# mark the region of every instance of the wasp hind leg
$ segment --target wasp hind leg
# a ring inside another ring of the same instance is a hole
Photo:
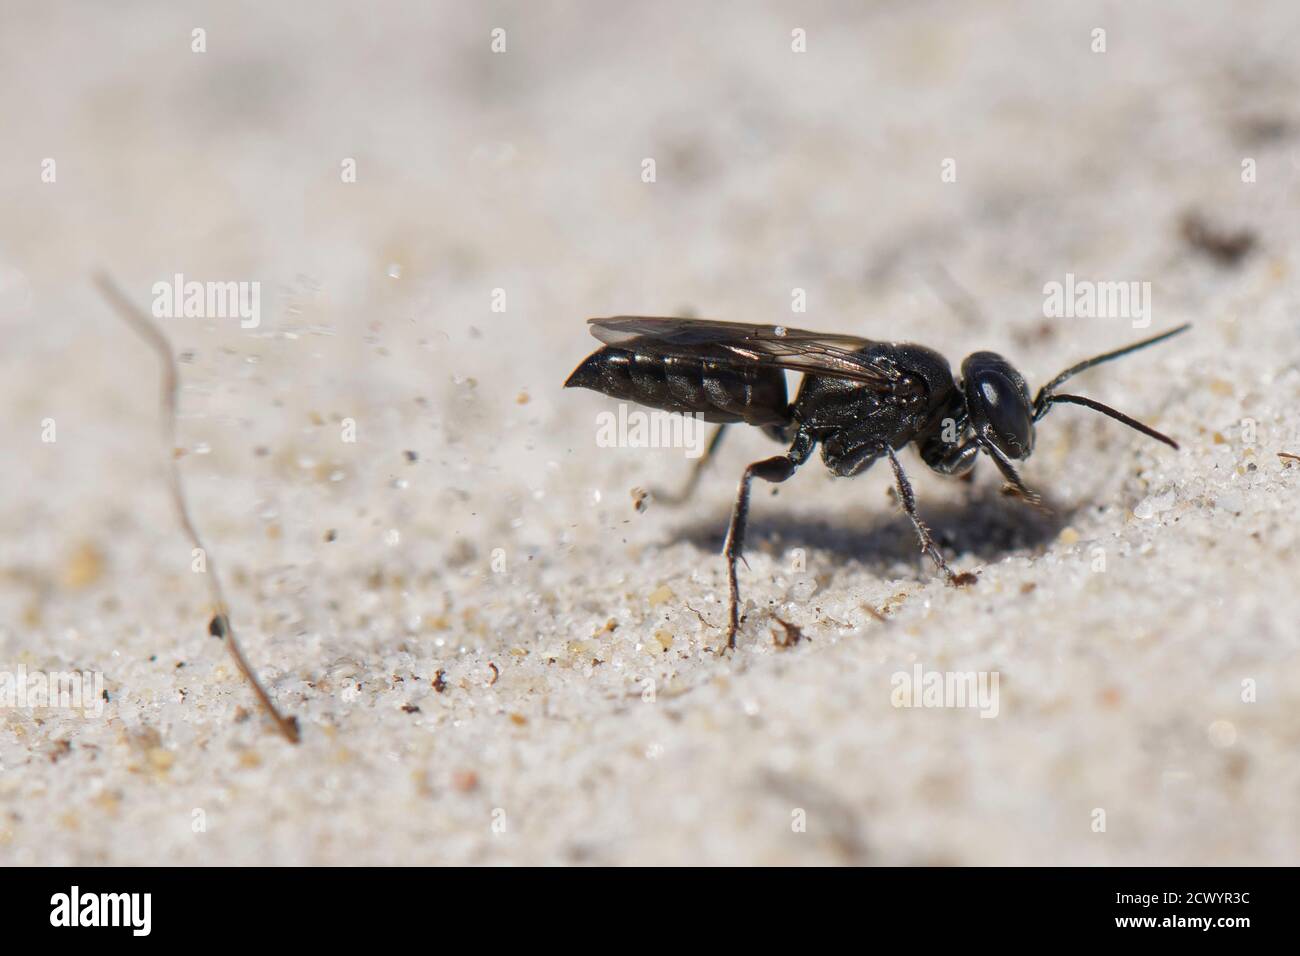
[[[671,505],[679,505],[688,500],[698,485],[703,473],[714,457],[722,441],[728,425],[722,424],[715,430],[703,455],[695,461],[687,481],[679,491],[675,493],[652,487],[649,492],[655,500]]]

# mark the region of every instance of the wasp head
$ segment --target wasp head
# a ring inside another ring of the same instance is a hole
[[[972,354],[965,359],[962,366],[963,390],[970,422],[981,446],[993,445],[1010,460],[1023,460],[1029,456],[1034,447],[1034,408],[1027,385],[1022,375],[1001,356],[993,352],[981,351]]]
[[[991,352],[976,352],[967,357],[962,365],[963,393],[971,426],[980,449],[991,457],[1009,484],[1026,500],[1037,503],[1038,497],[1023,485],[1012,463],[1028,457],[1034,446],[1034,424],[1056,404],[1078,405],[1097,411],[1175,449],[1179,446],[1169,437],[1108,406],[1089,398],[1056,392],[1058,386],[1080,372],[1165,340],[1191,327],[1184,325],[1122,348],[1093,357],[1068,368],[1042,387],[1032,401],[1023,377],[1003,357]]]

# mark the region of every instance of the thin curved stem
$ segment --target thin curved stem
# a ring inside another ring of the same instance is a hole
[[[163,368],[160,400],[162,437],[166,454],[171,496],[182,527],[194,547],[207,555],[207,577],[211,596],[216,612],[209,626],[209,632],[223,640],[238,669],[251,686],[261,706],[287,740],[296,744],[300,739],[300,728],[295,717],[282,715],[254,673],[244,654],[231,625],[228,608],[214,562],[205,547],[191,518],[175,454],[176,413],[179,373],[169,342],[157,325],[135,307],[115,283],[106,274],[95,275],[96,285],[120,317],[138,333],[158,354]]]

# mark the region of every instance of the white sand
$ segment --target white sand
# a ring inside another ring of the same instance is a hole
[[[1300,839],[1297,493],[1300,455],[1298,23],[1293,3],[1277,3],[808,5],[625,5],[386,5],[382,19],[346,4],[216,4],[13,14],[0,32],[0,326],[4,331],[0,669],[102,671],[111,700],[97,719],[66,711],[0,709],[0,863],[1295,863]],[[944,588],[887,495],[887,469],[834,483],[816,461],[772,497],[758,485],[740,650],[719,659],[726,579],[717,548],[743,464],[779,450],[755,431],[736,435],[690,506],[633,511],[630,489],[685,477],[682,452],[596,448],[596,416],[616,403],[558,385],[590,348],[586,315],[681,312],[916,340],[959,358],[979,347],[1005,352],[1035,386],[1074,360],[1146,335],[1125,318],[1043,319],[1043,288],[1065,277],[1152,283],[1151,332],[1192,320],[1193,333],[1070,384],[1181,439],[1177,454],[1082,408],[1054,410],[1023,473],[1056,510],[1048,519],[1002,497],[988,461],[971,488],[929,474],[907,453],[923,511],[975,588]],[[298,748],[273,736],[207,625],[208,599],[167,501],[157,430],[155,361],[90,288],[94,268],[107,267],[143,306],[171,275],[262,282],[262,326],[242,332],[233,318],[163,320],[185,363],[180,440],[195,517],[225,575],[235,625],[273,694],[304,726]],[[891,676],[924,670],[997,672],[999,713],[892,707]],[[1256,231],[1259,246],[1232,269],[1188,248],[1177,222],[1192,207],[1219,225]],[[802,626],[806,642],[774,647],[775,616]],[[947,274],[967,292],[979,316],[953,309]],[[488,52],[492,28],[506,28],[507,53]],[[807,290],[807,314],[790,314],[793,288]],[[207,29],[207,53],[189,51],[193,27]],[[1090,52],[1092,28],[1107,29],[1107,53]],[[793,28],[806,29],[808,53],[789,51]],[[358,182],[339,182],[344,158],[356,158]],[[43,158],[57,160],[57,182],[40,182]],[[1256,159],[1258,182],[1241,183],[1244,157]]]

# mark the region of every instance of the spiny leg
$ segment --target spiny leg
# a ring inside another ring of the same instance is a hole
[[[724,548],[728,572],[729,594],[728,625],[728,649],[734,649],[739,620],[739,597],[737,575],[737,562],[741,559],[748,513],[750,488],[754,476],[769,482],[778,483],[787,480],[811,453],[813,441],[800,432],[790,450],[785,454],[753,463],[747,467],[740,482]]]
[[[680,491],[675,493],[667,492],[657,488],[651,488],[650,492],[654,499],[672,505],[677,505],[686,501],[698,485],[703,473],[715,455],[721,443],[728,425],[722,423],[714,432],[704,453],[694,464],[688,479]]]
[[[1042,504],[1040,496],[1025,486],[1019,475],[1011,462],[992,441],[985,440],[982,444],[983,450],[991,457],[1007,483],[1007,487],[1018,497],[1030,505],[1047,514],[1051,514],[1051,510]]]
[[[917,512],[914,493],[893,448],[886,443],[884,449],[888,455],[894,474],[897,488],[903,508],[913,525],[921,545],[922,550],[931,557],[950,585],[957,586],[972,583],[975,577],[968,572],[956,574],[949,567],[935,543],[929,530]]]

